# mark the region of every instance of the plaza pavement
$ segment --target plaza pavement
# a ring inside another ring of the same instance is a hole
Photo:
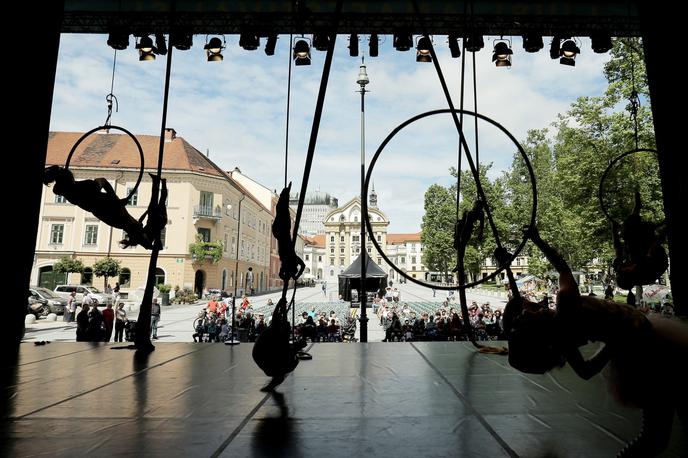
[[[193,321],[208,302],[200,301],[194,304],[173,305],[162,307],[161,320],[158,326],[158,342],[193,342]],[[44,318],[26,326],[25,342],[49,341],[54,342],[75,342],[76,324],[62,322],[62,316],[58,316],[56,321],[48,321]],[[400,303],[407,301],[424,301],[437,302],[439,306],[447,297],[446,291],[436,290],[434,298],[432,290],[411,283],[401,284],[393,284],[400,292]],[[296,295],[297,302],[334,302],[338,299],[337,283],[328,283],[326,295],[324,295],[320,285],[298,289]],[[474,300],[480,304],[490,302],[493,309],[503,308],[506,303],[505,294],[481,289],[472,289],[467,291],[467,298],[469,303]],[[368,308],[369,323],[368,342],[378,342],[384,340],[384,333],[372,311],[372,308]],[[280,291],[252,297],[251,302],[254,307],[264,306],[270,298],[276,304],[280,296]],[[125,309],[129,318],[136,319],[138,312],[138,304],[126,302]],[[458,308],[458,294],[452,305]],[[360,329],[358,325],[356,339]]]

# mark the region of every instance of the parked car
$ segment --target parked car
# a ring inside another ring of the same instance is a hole
[[[46,288],[42,287],[29,287],[30,296],[28,296],[45,304],[49,307],[51,313],[54,313],[60,315],[64,314],[65,309],[67,305],[67,299],[58,295]]]
[[[54,291],[56,294],[64,298],[68,298],[72,291],[76,291],[76,299],[79,304],[83,301],[84,292],[88,291],[91,296],[97,301],[99,305],[105,306],[109,303],[113,303],[114,299],[112,294],[102,292],[93,286],[87,285],[57,285]]]

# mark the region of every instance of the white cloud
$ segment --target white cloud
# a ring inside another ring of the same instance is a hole
[[[201,151],[209,150],[211,159],[227,170],[239,165],[242,171],[270,188],[280,189],[283,183],[289,38],[281,35],[274,57],[265,56],[262,51],[250,52],[238,48],[238,37],[230,36],[223,63],[206,63],[200,36],[190,51],[174,51],[167,125]],[[601,68],[609,56],[593,54],[585,38],[575,68],[563,66],[550,59],[546,48],[535,54],[524,53],[519,38],[514,41],[513,67],[509,70],[495,68],[491,61],[492,39],[485,38],[486,48],[476,55],[479,112],[498,121],[518,139],[524,139],[528,129],[547,127],[576,97],[600,95],[605,86]],[[373,176],[381,207],[391,219],[391,232],[414,232],[421,226],[424,190],[433,182],[449,183],[448,167],[456,163],[457,132],[449,115],[426,118],[401,131],[382,154]],[[339,38],[331,72],[309,186],[332,193],[343,203],[360,192],[360,97],[356,81],[360,59],[349,57],[344,36]],[[381,46],[380,57],[365,60],[371,82],[366,97],[366,147],[368,162],[384,138],[401,122],[422,112],[448,107],[433,65],[416,63],[414,52],[395,52],[389,39]],[[110,90],[113,50],[106,45],[106,36],[64,35],[61,44],[51,124],[51,130],[86,131],[103,122],[106,116],[105,96]],[[142,135],[159,133],[166,57],[161,56],[154,62],[140,62],[132,44],[128,50],[118,52],[114,91],[121,109],[113,115],[113,122]],[[300,186],[325,53],[313,51],[313,65],[292,68],[289,150],[289,180]],[[494,162],[497,170],[507,167],[515,150],[510,141],[494,128],[480,122],[481,162]],[[455,105],[459,107],[460,59],[451,59],[443,37],[435,37],[438,55]],[[466,108],[473,109],[472,72],[466,72]],[[465,117],[465,127],[469,148],[473,149],[473,118]],[[473,54],[467,54],[466,65],[470,70]]]

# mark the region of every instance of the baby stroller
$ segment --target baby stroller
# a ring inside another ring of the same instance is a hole
[[[135,336],[136,320],[130,320],[125,323],[125,340],[129,342],[133,342],[135,338]]]

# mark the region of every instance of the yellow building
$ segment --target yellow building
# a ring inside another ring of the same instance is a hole
[[[167,179],[169,194],[167,205],[168,223],[162,236],[164,248],[160,251],[157,268],[157,282],[201,292],[212,287],[233,292],[235,287],[234,278],[238,277],[237,290],[239,294],[251,288],[258,292],[268,289],[272,214],[272,208],[267,208],[244,187],[182,138],[172,129],[167,129],[164,148],[163,177]],[[145,285],[150,255],[149,251],[140,247],[122,249],[118,242],[124,238],[123,231],[107,226],[91,214],[55,195],[50,187],[44,187],[31,283],[51,287],[68,280],[51,269],[61,257],[79,258],[88,269],[97,260],[109,256],[120,261],[123,271],[118,279],[108,279],[110,284],[120,281],[123,294]],[[117,194],[125,198],[134,187],[139,173],[140,159],[133,141],[126,135],[105,133],[91,135],[82,143],[71,160],[70,169],[77,180],[102,177],[108,180]],[[50,132],[46,164],[64,166],[69,151],[83,133]],[[146,211],[151,195],[151,180],[146,172],[127,209],[134,218],[138,218]],[[198,237],[204,242],[222,242],[221,256],[218,263],[208,259],[192,260],[189,247]],[[154,173],[158,159],[159,137],[140,135],[138,139],[144,151],[145,171]],[[103,279],[92,278],[87,269],[83,276],[70,273],[69,284],[92,283],[97,287],[103,287]]]

